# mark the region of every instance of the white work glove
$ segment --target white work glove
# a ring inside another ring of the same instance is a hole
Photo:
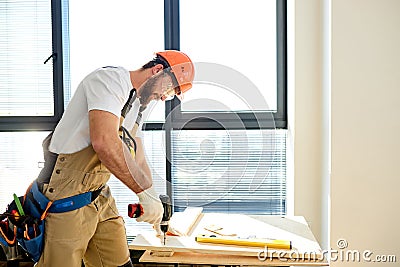
[[[152,187],[151,187],[137,194],[139,199],[139,203],[142,207],[143,211],[143,214],[135,219],[139,222],[146,222],[154,225],[155,230],[159,233],[161,233],[160,228],[160,223],[162,219],[163,213],[163,207],[158,195]]]

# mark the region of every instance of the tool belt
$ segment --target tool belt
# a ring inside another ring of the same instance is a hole
[[[48,199],[44,194],[40,192],[37,182],[35,180],[28,189],[26,195],[17,198],[21,205],[19,209],[15,199],[9,204],[6,212],[0,215],[0,242],[6,246],[16,246],[18,243],[36,263],[42,254],[44,241],[44,236],[45,218],[48,213],[60,213],[75,210],[87,205],[97,198],[103,187],[96,190],[57,200],[53,202]],[[23,214],[22,216],[19,211],[22,206]]]

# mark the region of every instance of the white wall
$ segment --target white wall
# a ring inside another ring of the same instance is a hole
[[[303,0],[295,2],[295,49],[294,110],[293,126],[294,148],[295,214],[305,216],[318,240],[335,250],[339,250],[336,242],[343,237],[349,245],[344,251],[355,250],[362,252],[369,249],[372,253],[371,260],[377,255],[395,255],[400,262],[400,232],[397,228],[400,222],[398,208],[400,201],[399,157],[400,147],[400,63],[400,0]],[[368,264],[362,258],[360,263],[345,260],[331,262],[332,266],[352,265],[359,266]],[[331,43],[326,41],[331,28]],[[330,13],[323,12],[331,4]],[[332,25],[327,25],[329,13]],[[395,266],[383,262],[381,266]],[[327,218],[330,219],[330,233]],[[380,266],[376,263],[369,263],[373,266]],[[328,48],[330,57],[325,54]]]
[[[345,238],[349,245],[348,249],[370,250],[377,254],[396,254],[400,262],[400,232],[398,228],[400,221],[399,207],[400,203],[400,156],[400,4],[399,0],[332,0],[332,93],[331,97],[332,113],[332,150],[331,201],[331,247],[337,248],[336,243],[339,238]],[[357,264],[336,262],[331,266],[353,265]],[[379,266],[391,266],[387,263]]]
[[[323,108],[322,103],[323,93],[322,89],[323,81],[323,70],[322,65],[323,61],[322,14],[322,1],[318,0],[305,0],[295,1],[294,40],[295,44],[294,49],[295,56],[294,93],[294,118],[290,118],[289,130],[293,134],[294,154],[294,214],[304,216],[308,222],[315,236],[320,242],[324,242],[322,219],[323,198],[322,191],[323,186],[322,182],[323,151],[322,110]]]

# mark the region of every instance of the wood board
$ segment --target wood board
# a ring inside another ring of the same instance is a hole
[[[228,265],[235,266],[244,266],[248,265],[253,266],[319,266],[330,266],[326,261],[304,261],[300,260],[300,261],[291,260],[283,261],[276,258],[272,259],[268,259],[264,261],[259,260],[257,257],[248,256],[228,255],[214,255],[197,253],[189,252],[176,252],[170,257],[158,257],[152,256],[150,251],[146,251],[139,260],[142,262],[155,263],[194,264],[198,264],[213,265],[224,266]]]
[[[303,217],[299,216],[290,217],[270,216],[250,216],[237,214],[204,213],[197,220],[188,236],[167,236],[166,245],[163,245],[161,239],[152,234],[139,234],[129,245],[131,249],[155,251],[160,250],[169,251],[173,251],[179,255],[185,255],[180,253],[185,253],[208,254],[206,255],[214,254],[228,257],[233,256],[237,256],[252,257],[258,261],[258,256],[262,256],[270,259],[278,257],[281,258],[313,259],[317,259],[317,263],[322,264],[327,263],[318,259],[322,259],[322,251]],[[259,248],[199,243],[195,241],[194,237],[199,234],[211,233],[204,229],[210,225],[218,225],[228,232],[233,232],[239,236],[255,236],[258,238],[267,238],[291,240],[293,245],[293,250],[275,250],[271,249],[265,250]],[[152,261],[147,258],[143,256],[143,260]]]

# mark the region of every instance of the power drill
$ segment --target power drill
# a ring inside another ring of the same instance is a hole
[[[170,219],[172,215],[172,207],[170,199],[168,195],[159,195],[159,197],[163,206],[163,211],[164,209],[162,220],[160,224],[161,231],[163,232],[163,242],[165,246],[166,240],[166,234],[168,230],[169,222]],[[143,211],[141,205],[137,203],[135,204],[128,204],[128,216],[132,218],[137,218],[141,216]]]

